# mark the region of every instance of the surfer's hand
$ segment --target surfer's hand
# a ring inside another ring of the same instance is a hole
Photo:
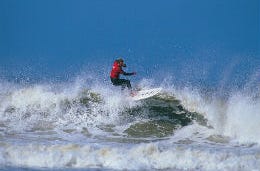
[[[134,72],[131,74],[135,75],[138,73]]]

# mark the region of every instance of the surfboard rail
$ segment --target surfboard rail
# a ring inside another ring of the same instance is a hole
[[[153,89],[149,89],[141,90],[137,91],[136,94],[131,97],[132,99],[136,101],[139,100],[145,99],[156,95],[161,92],[162,88],[151,88]]]

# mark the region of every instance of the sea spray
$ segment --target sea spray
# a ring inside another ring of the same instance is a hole
[[[197,90],[193,90],[188,88],[177,90],[173,90],[176,97],[186,109],[202,114],[208,121],[208,125],[213,127],[216,133],[225,136],[229,136],[235,139],[240,143],[259,143],[259,131],[258,127],[260,120],[258,113],[258,109],[260,108],[260,103],[259,98],[252,94],[248,94],[244,91],[238,92],[231,92],[228,97],[224,99],[219,97],[213,93],[211,97],[206,97]]]
[[[248,126],[248,122],[252,123],[257,128],[258,119],[257,110],[259,106],[259,101],[256,97],[246,96],[241,92],[233,93],[224,100],[214,96],[205,95],[198,89],[169,87],[164,89],[161,94],[142,101],[132,101],[126,97],[127,91],[121,92],[120,88],[97,84],[89,85],[80,81],[72,84],[64,83],[60,85],[44,84],[25,86],[13,86],[12,90],[6,88],[1,90],[1,116],[0,125],[1,135],[0,158],[2,167],[47,168],[67,168],[74,169],[78,168],[123,169],[137,170],[144,169],[174,169],[185,170],[189,169],[208,170],[247,170],[258,169],[259,163],[259,141],[257,131]],[[152,86],[145,80],[142,85]]]
[[[260,106],[260,99],[258,98],[256,99],[240,93],[236,93],[229,99],[228,103],[228,107],[226,113],[226,122],[224,126],[224,135],[236,138],[240,143],[256,143],[260,144],[260,124],[259,126],[260,120],[260,116],[259,112]]]

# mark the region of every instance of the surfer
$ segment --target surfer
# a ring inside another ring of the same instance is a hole
[[[110,74],[111,81],[113,85],[117,86],[121,86],[123,91],[123,89],[127,88],[126,87],[130,90],[132,89],[131,85],[130,80],[124,79],[120,79],[120,74],[122,74],[126,76],[136,75],[136,72],[126,73],[128,72],[123,71],[122,67],[126,67],[126,64],[125,64],[123,59],[122,58],[118,58],[120,59],[115,60],[111,71]]]

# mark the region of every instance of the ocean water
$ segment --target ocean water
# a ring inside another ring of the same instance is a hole
[[[24,171],[45,170],[71,170],[75,171],[88,170],[219,170],[260,170],[260,145],[259,126],[260,118],[259,111],[260,105],[259,92],[250,93],[246,90],[233,92],[224,98],[213,92],[204,93],[198,89],[194,89],[187,87],[178,87],[162,84],[157,86],[163,87],[163,91],[158,95],[148,99],[139,101],[133,101],[127,96],[127,92],[122,92],[116,87],[94,83],[88,84],[79,80],[67,83],[52,83],[23,85],[3,81],[1,85],[0,118],[0,165],[2,170],[20,170]],[[148,80],[142,80],[135,86],[146,89],[152,86]]]
[[[132,1],[42,0],[0,0],[0,170],[9,171],[86,171],[100,170],[111,171],[123,170],[202,171],[260,171],[260,31],[260,0],[196,0]],[[127,65],[126,72],[136,71],[137,75],[129,78],[134,88],[143,89],[160,87],[164,90],[158,95],[148,99],[137,101],[130,100],[127,92],[111,85],[109,75],[113,60],[123,57]]]

